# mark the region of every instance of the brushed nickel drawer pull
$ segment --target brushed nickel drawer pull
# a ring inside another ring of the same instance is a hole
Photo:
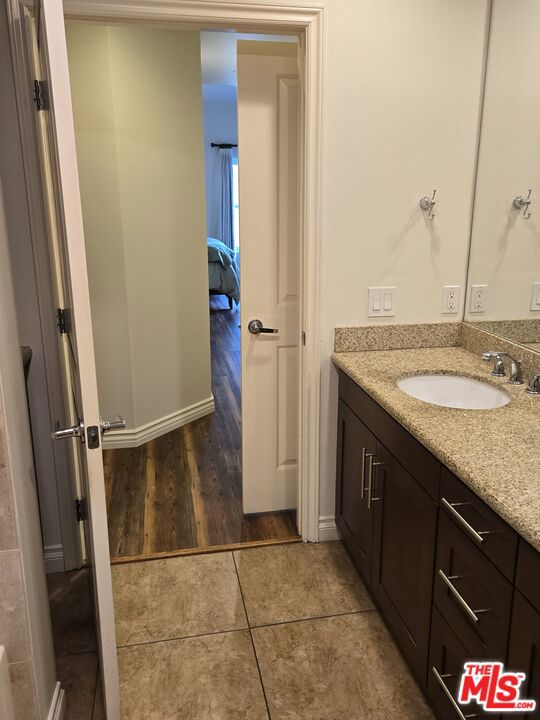
[[[449,701],[460,720],[467,720],[468,717],[475,717],[473,716],[466,716],[464,715],[456,701],[447,687],[443,679],[435,667],[433,665],[432,669],[432,673]]]
[[[373,468],[382,466],[384,463],[374,460],[371,455],[369,466],[368,481],[368,486],[367,490],[368,494],[368,510],[370,510],[374,502],[382,498],[372,498],[373,486]]]
[[[369,489],[369,479],[372,473],[372,466],[374,455],[374,453],[368,453],[367,451],[363,457],[362,476],[362,486],[361,499],[363,500],[366,493]],[[364,487],[366,464],[368,468],[368,486]]]
[[[455,508],[456,507],[470,503],[451,503],[443,497],[441,499],[441,503],[449,512],[452,516],[473,539],[480,544],[484,542],[484,538],[483,535],[491,534],[491,531],[479,531],[475,530]]]
[[[365,499],[364,498],[364,492],[365,472],[367,454],[367,450],[364,446],[362,449],[361,476],[361,500]]]
[[[467,615],[474,623],[479,623],[479,616],[477,615],[490,612],[490,608],[473,610],[464,599],[455,587],[451,581],[464,576],[455,576],[457,575],[448,576],[439,568],[438,574],[459,605]]]

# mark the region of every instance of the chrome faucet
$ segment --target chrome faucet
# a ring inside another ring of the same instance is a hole
[[[527,393],[535,395],[540,395],[540,373],[538,373],[533,376],[526,390]]]
[[[497,377],[501,377],[506,375],[504,363],[504,358],[507,358],[511,363],[509,380],[508,381],[510,384],[519,385],[523,384],[521,365],[522,361],[515,358],[511,354],[504,352],[491,351],[483,353],[482,357],[484,361],[494,360],[494,366],[491,374]]]

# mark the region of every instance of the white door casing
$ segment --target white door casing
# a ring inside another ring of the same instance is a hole
[[[242,353],[242,441],[243,463],[243,509],[246,514],[297,508],[298,453],[299,248],[299,145],[300,97],[297,43],[239,41],[237,63],[238,93]],[[265,327],[277,329],[277,333],[250,334],[247,324],[254,319],[259,319]]]
[[[78,478],[82,495],[86,500],[88,518],[86,522],[87,558],[93,577],[94,602],[105,707],[109,720],[117,720],[120,716],[116,644],[103,467],[101,447],[91,448],[87,432],[89,428],[99,428],[100,424],[85,250],[80,197],[62,2],[58,0],[42,0],[37,20],[25,10],[26,33],[31,66],[35,78],[42,81],[42,109],[36,112],[36,127],[41,170],[43,201],[45,207],[55,299],[58,306],[69,309],[69,331],[59,335],[67,418],[71,426],[83,421],[83,437],[58,441],[70,443],[73,451],[73,472]]]

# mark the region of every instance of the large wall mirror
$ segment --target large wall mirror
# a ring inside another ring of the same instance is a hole
[[[470,256],[465,321],[540,352],[540,4],[539,0],[494,0],[488,56]]]

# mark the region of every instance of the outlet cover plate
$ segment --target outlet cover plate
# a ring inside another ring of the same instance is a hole
[[[488,286],[485,284],[477,284],[471,286],[470,304],[469,311],[471,313],[482,313],[486,311],[487,303],[487,296]]]
[[[460,301],[461,286],[444,286],[443,289],[442,302],[442,306],[441,310],[443,314],[455,314],[459,313]]]
[[[531,311],[540,311],[540,282],[533,282],[532,286],[531,303]]]

